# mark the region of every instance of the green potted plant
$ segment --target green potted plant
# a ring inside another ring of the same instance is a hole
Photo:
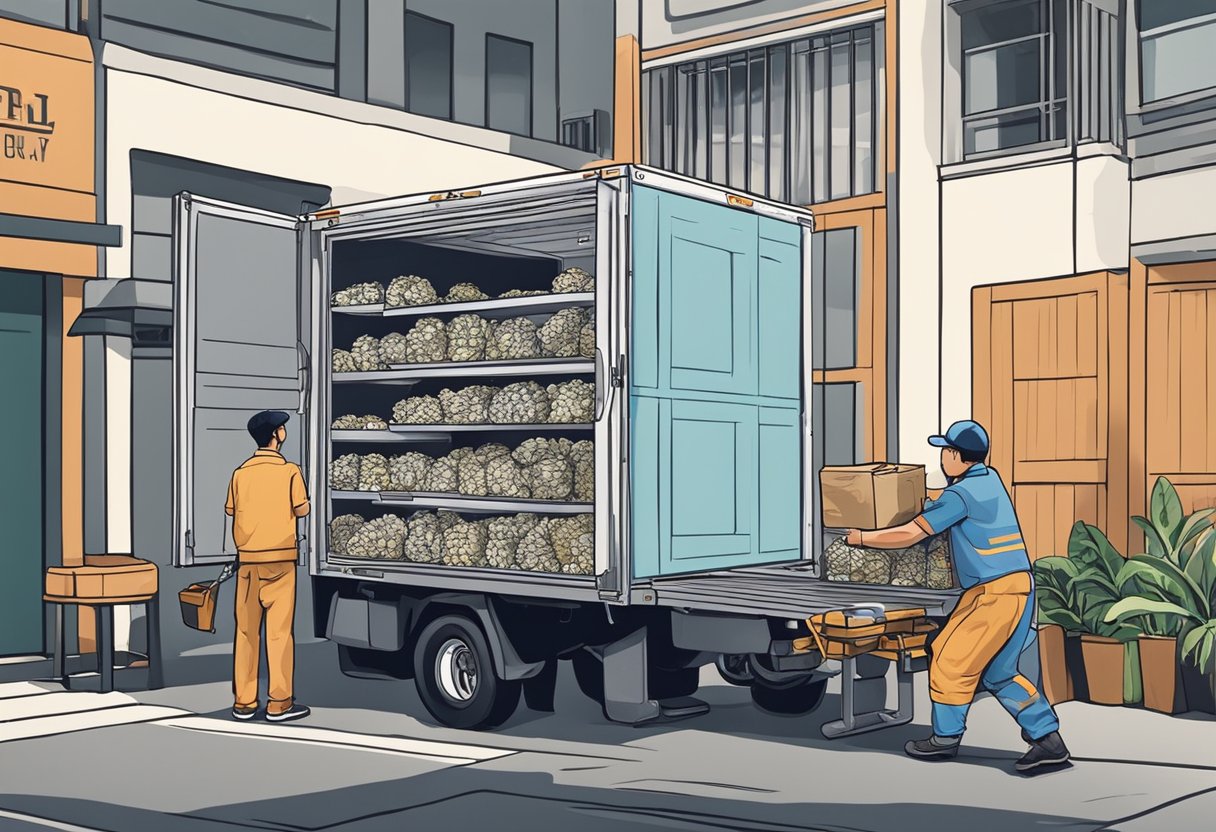
[[[1125,597],[1106,612],[1110,622],[1138,622],[1144,631],[1139,642],[1147,708],[1174,714],[1190,706],[1216,713],[1216,666],[1216,528],[1212,524],[1213,509],[1202,509],[1186,517],[1174,486],[1165,478],[1157,479],[1150,503],[1150,518],[1136,517],[1132,519],[1145,531],[1147,554],[1131,557],[1121,585]],[[1182,660],[1177,655],[1180,641]]]
[[[1033,563],[1036,590],[1038,637],[1043,692],[1051,704],[1086,698],[1083,677],[1079,679],[1080,633],[1084,628],[1079,615],[1076,585],[1080,567],[1077,563],[1064,556],[1044,556]],[[1068,659],[1075,654],[1078,658],[1072,662]]]
[[[1113,546],[1101,530],[1078,520],[1072,529],[1069,542],[1069,558],[1077,564],[1077,577],[1072,581],[1076,591],[1078,616],[1082,625],[1081,650],[1089,701],[1105,705],[1138,704],[1143,700],[1137,639],[1142,631],[1128,618],[1108,618],[1108,612],[1121,598],[1120,587],[1127,578],[1129,563]]]

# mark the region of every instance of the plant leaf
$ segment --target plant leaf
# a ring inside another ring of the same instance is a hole
[[[1155,558],[1145,555],[1137,555],[1132,558],[1132,562],[1146,563],[1159,569],[1179,584],[1184,591],[1185,598],[1181,599],[1181,605],[1194,612],[1196,616],[1206,619],[1210,617],[1211,612],[1209,600],[1191,578],[1186,575],[1180,567],[1165,559]]]
[[[1183,511],[1180,499],[1174,486],[1166,477],[1159,477],[1155,483],[1150,502],[1151,521],[1164,541],[1172,548],[1177,542],[1177,536],[1183,519]]]
[[[1167,558],[1167,548],[1156,528],[1145,518],[1137,516],[1132,518],[1133,522],[1144,532],[1146,540],[1147,553],[1153,556],[1163,558]]]
[[[1216,510],[1209,508],[1205,508],[1191,514],[1186,520],[1179,534],[1174,550],[1176,556],[1172,559],[1181,566],[1185,566],[1187,560],[1183,555],[1189,552],[1188,543],[1211,527],[1211,523],[1208,519]]]
[[[1120,623],[1134,616],[1159,614],[1174,615],[1192,619],[1198,621],[1203,620],[1184,607],[1169,602],[1159,601],[1141,597],[1131,596],[1120,600],[1115,603],[1105,612],[1104,621],[1108,623]]]

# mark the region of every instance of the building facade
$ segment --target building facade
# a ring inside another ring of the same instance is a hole
[[[6,673],[39,672],[50,640],[42,600],[42,577],[45,567],[82,564],[83,357],[78,340],[66,336],[81,308],[86,284],[98,275],[99,247],[119,243],[121,229],[99,223],[94,173],[94,56],[88,38],[67,30],[66,10],[60,5],[58,16],[44,21],[45,4],[26,3],[28,14],[0,17],[0,383],[5,395],[0,440],[4,471],[0,486],[0,519],[6,531],[0,552],[5,578],[0,587],[0,657],[11,659],[0,667]]]
[[[1216,382],[1211,381],[1214,213],[1205,204],[1216,174],[1216,90],[1210,56],[1216,44],[1216,5],[1168,0],[944,0],[909,2],[731,3],[655,1],[640,9],[642,159],[660,166],[813,207],[818,221],[819,303],[816,420],[821,463],[890,459],[926,464],[932,486],[943,485],[925,436],[969,414],[990,426],[994,463],[1009,482],[1034,555],[1063,553],[1072,523],[1079,518],[1104,527],[1119,547],[1140,545],[1128,515],[1143,513],[1156,477],[1169,476],[1189,508],[1216,505]]]

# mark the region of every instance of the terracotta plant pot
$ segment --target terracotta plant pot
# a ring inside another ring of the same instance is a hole
[[[1146,708],[1163,713],[1174,714],[1183,712],[1187,709],[1178,654],[1177,638],[1141,635],[1138,642],[1143,683],[1143,701]]]
[[[1089,701],[1096,704],[1111,705],[1124,705],[1124,659],[1125,649],[1123,643],[1113,639],[1089,634],[1081,635],[1081,646],[1084,664],[1084,669],[1089,695]]]
[[[1048,624],[1038,626],[1038,637],[1042,685],[1044,694],[1052,705],[1074,700],[1074,687],[1066,656],[1065,631],[1058,625]]]

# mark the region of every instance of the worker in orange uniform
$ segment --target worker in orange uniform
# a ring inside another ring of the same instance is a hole
[[[932,536],[948,532],[955,571],[964,592],[944,628],[933,643],[929,675],[934,736],[905,744],[906,754],[920,759],[950,758],[957,754],[967,713],[978,686],[984,686],[1017,721],[1030,748],[1014,765],[1021,773],[1068,762],[1069,752],[1058,732],[1059,720],[1036,683],[1019,673],[1018,660],[1030,638],[1034,609],[1031,565],[1012,501],[998,473],[985,465],[990,441],[984,428],[972,420],[953,423],[944,436],[931,436],[928,443],[941,449],[941,466],[949,484],[937,500],[927,501],[924,512],[904,526],[875,531],[850,530],[846,541],[851,545],[885,549],[904,548]]]
[[[252,719],[258,711],[258,681],[261,629],[265,622],[269,683],[266,719],[275,723],[308,717],[310,709],[293,701],[294,650],[293,623],[296,596],[297,520],[310,512],[310,503],[300,467],[282,457],[281,449],[287,438],[288,413],[280,411],[263,411],[253,416],[246,425],[258,449],[233,473],[227,494],[226,513],[233,518],[233,538],[239,555],[235,605],[236,631],[234,647],[233,717],[239,720]]]

